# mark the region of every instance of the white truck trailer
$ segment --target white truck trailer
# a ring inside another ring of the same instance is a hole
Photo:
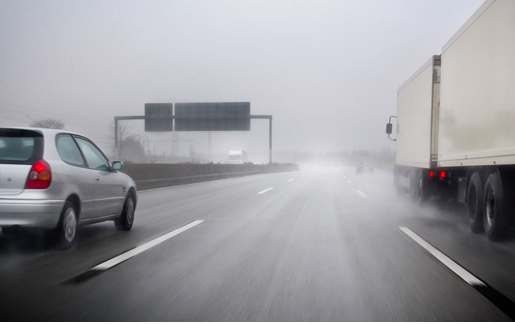
[[[444,45],[441,55],[434,56],[398,89],[396,140],[396,161],[394,173],[394,182],[397,190],[408,190],[412,198],[419,203],[433,196],[445,201],[452,199],[467,204],[472,232],[485,232],[490,240],[500,240],[515,220],[515,109],[515,0],[487,0],[453,37]],[[392,128],[391,117],[386,129],[390,137]]]

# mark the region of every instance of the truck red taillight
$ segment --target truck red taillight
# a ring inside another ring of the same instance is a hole
[[[445,178],[446,175],[444,171],[442,171],[440,175],[441,178]]]
[[[50,186],[52,179],[52,174],[50,166],[44,159],[41,159],[35,162],[30,171],[28,177],[26,185],[26,189],[46,189]]]
[[[434,173],[435,172],[431,171],[430,172],[429,176],[432,177],[433,177]]]

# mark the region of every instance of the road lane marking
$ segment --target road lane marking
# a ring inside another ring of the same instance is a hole
[[[484,282],[479,279],[430,244],[408,228],[406,227],[398,227],[403,231],[411,238],[425,249],[457,275],[461,278],[508,316],[511,320],[515,320],[515,302]]]
[[[258,194],[263,194],[269,191],[275,189],[272,187],[267,189],[266,189],[262,191],[258,192]]]
[[[364,198],[368,198],[367,197],[362,191],[358,190],[356,190],[358,194]]]
[[[347,177],[345,174],[344,176],[345,180]]]
[[[92,270],[102,270],[104,271],[116,265],[153,247],[181,233],[193,227],[198,225],[204,221],[202,220],[197,220],[173,231],[167,234],[161,236],[151,241],[131,250],[124,253],[112,259],[98,265],[92,268]]]
[[[130,250],[120,255],[102,263],[92,268],[86,272],[64,283],[75,283],[75,284],[83,282],[135,256],[177,235],[200,224],[204,222],[203,220],[196,220],[179,228],[161,236],[144,244],[140,246]]]
[[[305,174],[303,174],[302,177],[305,177]]]
[[[348,180],[348,183],[351,184],[352,184],[352,181]]]
[[[475,285],[486,286],[483,282],[466,270],[444,254],[430,244],[408,228],[406,227],[399,227],[402,231],[435,257],[457,275],[470,285]]]
[[[296,179],[292,179],[288,180],[288,182],[291,182],[295,180]]]

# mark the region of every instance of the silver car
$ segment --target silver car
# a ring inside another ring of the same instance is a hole
[[[62,130],[30,128],[0,128],[0,226],[5,234],[15,229],[32,228],[45,229],[62,248],[70,248],[75,240],[77,226],[110,220],[114,220],[117,229],[127,231],[132,228],[137,200],[136,186],[133,180],[127,175],[118,171],[122,169],[123,163],[119,161],[111,163],[97,146],[85,136]]]

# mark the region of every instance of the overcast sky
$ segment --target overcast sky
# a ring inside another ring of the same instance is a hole
[[[388,117],[396,112],[397,88],[434,54],[440,54],[442,46],[481,5],[484,0],[308,1],[175,1],[0,1],[0,125],[27,126],[32,118],[52,117],[63,119],[67,129],[81,132],[106,146],[107,126],[115,115],[143,115],[145,102],[194,102],[251,101],[251,114],[272,114],[274,119],[274,151],[313,151],[395,148],[384,133]],[[213,134],[213,148],[225,147],[266,150],[268,129],[266,121],[253,121],[251,133]],[[133,132],[141,131],[143,123],[133,122]],[[160,136],[152,134],[154,140],[167,141],[169,134]],[[185,134],[183,138],[194,138],[205,134]]]

